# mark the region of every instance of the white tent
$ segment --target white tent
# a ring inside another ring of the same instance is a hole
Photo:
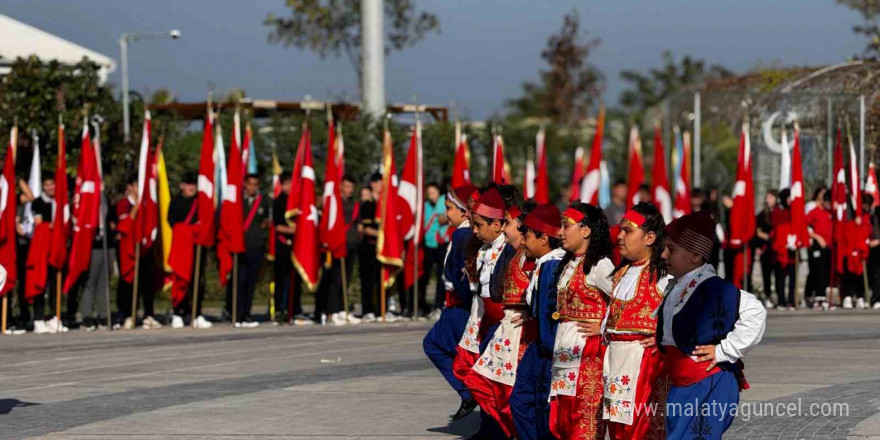
[[[43,61],[57,60],[64,64],[77,64],[84,56],[101,66],[99,73],[101,84],[105,83],[108,77],[116,68],[116,61],[111,58],[16,20],[0,13],[0,75],[9,74],[11,64],[19,57],[26,58],[34,54]]]

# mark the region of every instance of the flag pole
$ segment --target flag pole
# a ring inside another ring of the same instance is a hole
[[[238,268],[238,253],[233,253],[232,291],[232,302],[231,306],[232,310],[232,324],[234,329],[237,319],[237,297]]]
[[[349,318],[348,297],[347,272],[346,274],[346,257],[341,257],[341,278],[342,282],[344,315],[347,323]]]
[[[105,296],[106,298],[106,312],[107,326],[108,330],[112,330],[111,312],[110,287],[109,252],[107,242],[107,235],[106,220],[107,212],[105,188],[103,182],[103,175],[102,162],[100,148],[100,124],[105,120],[100,115],[96,114],[92,116],[92,124],[95,130],[95,148],[97,153],[99,174],[101,177],[101,183],[99,203],[99,211],[100,213],[99,226],[102,233],[102,246],[104,261],[104,276],[106,280]]]
[[[293,270],[289,275],[288,292],[288,307],[287,324],[291,325],[292,321],[293,309],[293,302],[294,284],[295,278]]]
[[[133,328],[136,325],[137,308],[138,294],[139,266],[140,258],[140,254],[141,244],[140,240],[136,243],[135,252],[135,262],[134,275],[132,295],[132,308],[131,316]]]
[[[384,278],[384,274],[387,270],[383,267],[380,273],[380,310],[382,322],[386,322],[386,288]]]
[[[4,335],[6,334],[7,322],[7,315],[8,299],[8,295],[4,294],[2,300],[2,334]]]
[[[61,311],[62,275],[61,269],[57,269],[56,276],[56,311],[55,316],[58,322],[57,332],[61,332],[63,326],[61,323]]]
[[[416,179],[416,210],[414,220],[413,253],[414,269],[413,274],[414,278],[413,291],[412,320],[417,322],[419,313],[419,283],[418,274],[419,266],[418,257],[419,235],[422,225],[419,213],[422,208],[418,194],[423,191],[421,179],[422,167],[420,151],[421,145],[420,132],[417,132],[417,151],[415,152],[417,160]],[[416,120],[416,130],[420,130],[420,121],[418,100],[417,96],[413,96],[416,103],[416,110],[415,114]]]
[[[865,304],[867,309],[871,309],[871,305],[869,297],[869,285],[867,275],[867,270],[866,263],[863,259],[862,263],[864,290],[863,289]],[[5,314],[5,307],[4,312]],[[4,298],[5,300],[5,295]]]
[[[192,304],[191,321],[191,325],[195,326],[199,288],[200,277],[202,246],[197,244],[196,249],[196,254],[195,267],[194,282],[192,292]],[[198,203],[198,201],[194,201],[194,203]]]

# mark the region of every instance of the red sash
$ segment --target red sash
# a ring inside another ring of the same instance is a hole
[[[259,208],[261,201],[261,195],[257,193],[256,199],[250,210],[249,214],[244,223],[243,227],[244,231],[248,230]]]
[[[666,353],[665,360],[667,364],[669,374],[672,381],[673,385],[681,387],[688,386],[698,382],[721,371],[719,367],[715,366],[711,370],[706,371],[709,361],[696,362],[690,357],[674,346],[664,346]]]

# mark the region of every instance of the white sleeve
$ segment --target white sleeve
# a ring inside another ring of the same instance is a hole
[[[0,266],[0,290],[2,290],[7,280],[7,273],[6,269],[2,266]]]
[[[734,328],[722,342],[716,346],[715,352],[716,362],[735,362],[743,357],[748,351],[759,343],[763,336],[765,330],[766,316],[766,311],[761,303],[753,294],[740,290],[739,318],[735,324]]]
[[[612,288],[612,284],[613,284],[611,275],[615,268],[613,262],[607,258],[602,258],[591,271],[594,271],[593,279],[598,290],[609,297],[613,295]]]

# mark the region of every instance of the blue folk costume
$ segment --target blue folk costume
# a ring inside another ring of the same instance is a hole
[[[550,405],[549,398],[554,345],[558,321],[552,317],[556,311],[558,270],[561,259],[565,252],[561,249],[556,249],[537,260],[537,266],[530,285],[528,295],[531,317],[537,321],[538,339],[528,346],[521,359],[517,370],[516,379],[509,401],[511,411],[517,431],[517,438],[521,440],[554,439],[550,431],[549,420]]]
[[[453,389],[458,393],[462,400],[471,399],[471,394],[460,380],[454,376],[452,365],[457,352],[457,347],[465,330],[470,313],[472,295],[468,278],[465,272],[466,248],[468,242],[473,238],[473,232],[468,222],[465,222],[454,231],[447,255],[444,267],[444,281],[446,285],[447,293],[446,306],[442,312],[440,317],[425,337],[423,341],[423,348],[426,355],[434,364]]]

